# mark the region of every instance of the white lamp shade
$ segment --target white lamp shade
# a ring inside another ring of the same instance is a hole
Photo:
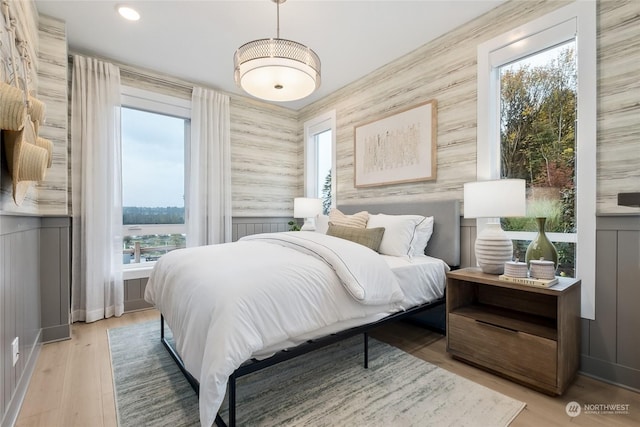
[[[499,180],[472,182],[464,184],[464,218],[470,218],[523,217],[526,213],[526,184],[524,179],[501,179]]]
[[[294,218],[309,218],[314,217],[322,212],[322,199],[316,198],[294,198]]]

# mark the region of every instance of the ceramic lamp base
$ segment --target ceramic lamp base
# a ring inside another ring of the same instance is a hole
[[[300,230],[301,231],[314,231],[316,230],[315,223],[315,218],[304,218],[304,223]]]
[[[499,223],[488,223],[476,239],[475,246],[475,253],[477,262],[484,273],[493,274],[503,274],[505,263],[512,260],[513,250],[513,244],[501,227]]]

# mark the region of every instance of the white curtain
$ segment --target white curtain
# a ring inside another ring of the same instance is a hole
[[[229,97],[211,90],[195,87],[192,94],[191,119],[191,141],[188,154],[189,164],[186,218],[187,226],[187,246],[198,246],[231,241],[231,175]]]
[[[91,322],[113,316],[120,316],[124,309],[124,295],[122,275],[122,213],[121,190],[120,109],[120,85],[119,68],[111,64],[91,58],[75,55],[73,59],[71,120],[72,209],[73,223],[72,278],[72,320]]]

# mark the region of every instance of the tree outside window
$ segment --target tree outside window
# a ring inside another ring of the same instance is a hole
[[[504,229],[511,231],[537,231],[533,217],[547,217],[546,231],[554,233],[576,233],[575,208],[575,170],[577,75],[575,52],[575,41],[560,46],[504,66],[500,68],[500,110],[501,178],[523,178],[527,181],[528,218],[506,218],[502,220]],[[575,244],[570,242],[555,242],[559,255],[559,273],[573,277],[575,270]],[[528,241],[514,241],[516,256],[523,260]]]

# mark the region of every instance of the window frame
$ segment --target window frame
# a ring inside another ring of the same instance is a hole
[[[479,45],[477,53],[478,75],[478,106],[487,106],[477,109],[477,180],[499,179],[499,149],[500,145],[499,128],[499,67],[560,43],[568,27],[574,27],[578,67],[577,89],[578,93],[576,139],[576,276],[581,279],[582,304],[581,317],[595,320],[596,199],[597,179],[596,145],[597,129],[597,80],[596,1],[577,1],[492,39]],[[477,224],[479,233],[487,221],[478,220]],[[512,235],[515,240],[525,236],[518,232]]]
[[[188,157],[187,157],[190,140],[191,101],[139,88],[121,85],[121,108],[129,108],[179,118],[185,120],[184,148],[184,176],[185,195],[187,186]],[[187,230],[185,214],[185,224],[136,224],[122,225],[122,234],[123,238],[128,236],[139,235],[164,234],[186,234]],[[123,270],[145,270],[150,269],[156,261],[142,263],[122,264]],[[135,274],[129,274],[126,279],[142,277]]]
[[[335,207],[336,201],[336,161],[337,157],[336,152],[336,115],[335,110],[331,110],[316,117],[304,123],[304,134],[305,138],[304,147],[304,197],[320,198],[322,195],[317,193],[316,184],[318,182],[317,159],[317,152],[315,145],[315,135],[331,130],[331,160],[332,164],[331,171],[331,197],[332,195],[331,205]]]

